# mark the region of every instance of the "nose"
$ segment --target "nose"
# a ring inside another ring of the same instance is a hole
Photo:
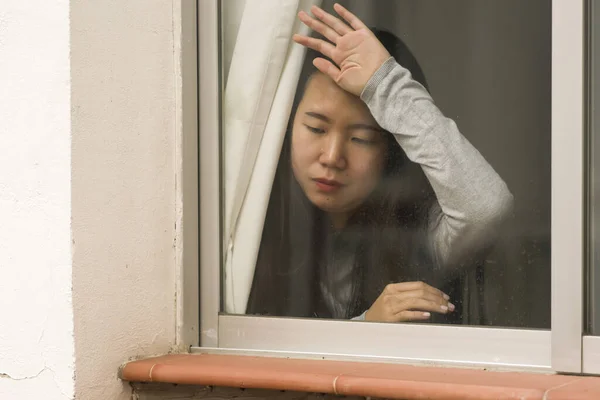
[[[340,169],[344,169],[347,163],[346,158],[343,138],[339,135],[332,132],[328,135],[326,135],[321,151],[319,162],[323,165],[329,168]]]

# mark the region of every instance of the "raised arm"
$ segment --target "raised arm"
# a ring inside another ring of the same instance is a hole
[[[467,256],[493,240],[499,224],[511,210],[513,198],[505,183],[480,154],[459,131],[453,120],[446,118],[436,106],[426,89],[412,78],[409,71],[401,66],[392,58],[388,58],[373,75],[363,89],[361,96],[380,126],[393,134],[409,159],[421,166],[435,192],[438,202],[430,212],[429,227],[432,245],[438,266],[454,265]]]

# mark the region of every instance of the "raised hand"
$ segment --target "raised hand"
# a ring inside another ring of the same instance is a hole
[[[389,53],[368,27],[358,18],[342,6],[336,3],[333,8],[347,23],[315,6],[310,9],[314,17],[302,11],[298,15],[300,20],[309,27],[324,36],[327,40],[318,39],[301,35],[294,35],[293,40],[300,44],[318,51],[334,62],[321,58],[316,58],[313,62],[316,68],[333,79],[343,89],[359,97],[369,79],[386,60],[390,57]]]
[[[430,318],[432,312],[444,314],[454,311],[455,307],[452,303],[449,303],[449,297],[439,290],[429,285],[422,282],[402,282],[404,283],[388,284],[381,294],[366,313],[365,320],[369,321],[386,322],[397,322],[426,320]]]

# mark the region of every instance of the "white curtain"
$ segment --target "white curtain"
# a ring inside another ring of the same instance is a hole
[[[294,33],[308,34],[309,30],[298,21],[297,14],[299,10],[308,11],[313,4],[319,4],[321,0],[246,0],[237,34],[226,83],[224,104],[225,192],[225,238],[224,242],[225,268],[225,313],[244,313],[251,287],[271,188],[305,52],[303,47],[294,43],[291,38]],[[229,31],[235,31],[236,21],[223,21]],[[239,19],[239,12],[231,12],[230,17]]]

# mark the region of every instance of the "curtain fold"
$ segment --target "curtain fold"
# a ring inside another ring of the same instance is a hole
[[[309,34],[309,29],[299,22],[297,15],[299,10],[308,11],[313,4],[319,5],[321,0],[253,0],[246,2],[240,24],[228,74],[223,107],[224,119],[225,179],[224,298],[225,312],[239,314],[245,312],[250,291],[272,184],[306,49],[290,40],[294,33]]]

